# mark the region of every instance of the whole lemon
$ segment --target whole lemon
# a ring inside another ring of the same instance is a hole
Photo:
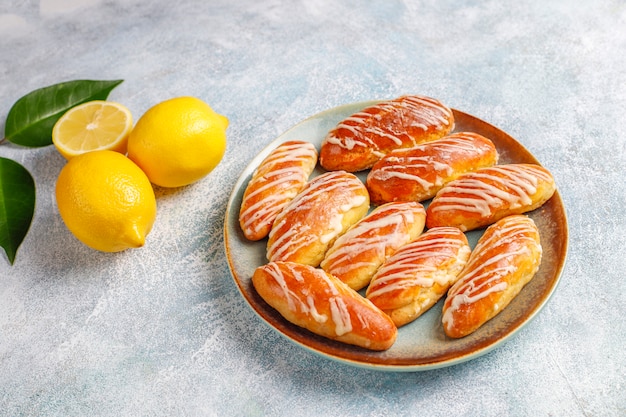
[[[127,157],[115,151],[104,150],[88,152],[74,157],[62,168],[56,183],[56,201],[62,219],[73,235],[86,245],[94,249],[105,252],[117,252],[129,248],[143,247],[146,237],[151,229],[156,217],[156,200],[152,185],[143,171]]]
[[[228,126],[228,118],[217,113],[206,103],[196,97],[177,97],[159,103],[147,110],[137,122],[128,139],[128,157],[136,163],[146,174],[152,183],[164,187],[177,187],[194,183],[209,174],[220,162],[226,149],[226,130]]]

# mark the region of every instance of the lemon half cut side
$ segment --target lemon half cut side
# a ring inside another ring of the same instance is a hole
[[[133,126],[132,114],[128,108],[119,103],[110,101],[93,100],[71,108],[55,123],[52,133],[52,141],[58,151],[68,160],[80,154],[97,150],[110,150],[126,154],[128,138]]]

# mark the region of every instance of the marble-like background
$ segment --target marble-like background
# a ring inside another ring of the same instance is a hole
[[[626,6],[624,0],[436,1],[269,1],[5,0],[0,5],[0,114],[6,115],[16,99],[37,88],[71,79],[125,79],[109,97],[128,106],[137,118],[153,104],[178,95],[197,95],[230,119],[227,152],[221,164],[207,178],[192,186],[173,190],[157,189],[159,216],[144,248],[115,254],[96,253],[76,241],[59,218],[53,194],[56,177],[65,161],[52,148],[28,149],[9,144],[0,145],[0,156],[16,160],[30,170],[38,187],[34,221],[13,265],[0,255],[0,416],[260,416],[264,415],[331,416],[617,416],[626,414],[625,369],[626,217],[623,213],[626,193]],[[523,143],[554,175],[567,209],[570,229],[569,255],[558,290],[540,314],[511,340],[483,357],[456,366],[418,373],[384,373],[355,368],[323,359],[287,342],[257,318],[239,294],[230,275],[224,253],[222,230],[226,203],[235,181],[253,156],[296,122],[325,109],[350,102],[393,97],[407,92],[429,95],[502,128]]]

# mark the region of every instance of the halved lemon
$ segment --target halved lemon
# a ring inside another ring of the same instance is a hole
[[[58,151],[68,160],[77,155],[97,150],[111,150],[125,154],[127,150],[127,141],[133,126],[132,115],[128,108],[119,103],[109,101],[93,100],[71,108],[59,118],[53,128],[52,135],[52,141]]]

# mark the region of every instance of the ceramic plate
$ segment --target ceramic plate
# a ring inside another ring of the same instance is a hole
[[[318,149],[327,132],[344,118],[376,102],[372,101],[349,104],[325,111],[305,120],[283,134],[271,143],[251,161],[238,180],[228,202],[225,221],[225,246],[229,265],[236,284],[247,303],[266,323],[288,340],[319,355],[351,365],[386,371],[418,371],[454,365],[483,355],[505,342],[532,319],[547,302],[557,286],[566,257],[568,234],[565,210],[558,192],[542,207],[528,214],[535,222],[539,229],[543,248],[543,259],[539,270],[534,278],[503,311],[472,334],[461,339],[450,339],[445,336],[441,323],[442,300],[415,321],[400,328],[396,343],[386,352],[375,352],[329,340],[315,335],[288,322],[259,297],[252,285],[251,278],[256,267],[266,263],[265,253],[267,240],[252,242],[246,240],[239,226],[238,217],[243,193],[255,169],[269,153],[281,143],[290,140],[305,140],[315,144]],[[521,144],[496,127],[460,111],[454,110],[455,122],[455,131],[473,131],[491,139],[497,147],[500,156],[499,163],[539,163]],[[482,230],[466,232],[472,248],[482,234]],[[312,176],[321,174],[323,170],[318,166]],[[365,181],[366,172],[358,174]]]

